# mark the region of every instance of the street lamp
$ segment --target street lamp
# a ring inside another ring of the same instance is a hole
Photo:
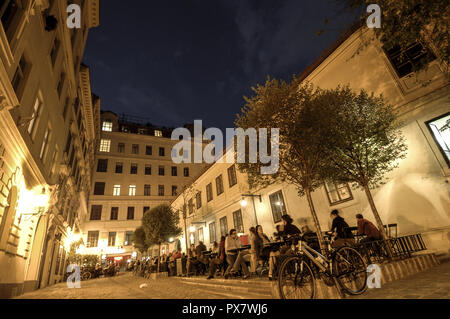
[[[246,205],[248,204],[246,199],[244,198],[246,197],[250,197],[252,198],[252,202],[254,211],[255,222],[256,224],[255,226],[259,225],[258,224],[257,214],[254,199],[255,197],[259,198],[259,202],[262,202],[262,196],[259,194],[242,194],[241,206],[244,207],[248,206]]]
[[[191,233],[195,232],[195,226],[191,225],[189,229]]]

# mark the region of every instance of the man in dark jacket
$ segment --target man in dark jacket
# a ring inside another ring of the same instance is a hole
[[[354,237],[348,225],[345,221],[339,214],[338,210],[333,210],[331,213],[331,217],[333,220],[332,224],[331,229],[334,235],[334,241],[332,245],[334,247],[340,247],[346,244],[349,245],[354,245]]]
[[[357,214],[356,216],[358,228],[358,235],[365,235],[366,237],[360,240],[361,243],[374,241],[382,239],[381,233],[380,232],[376,226],[371,222],[365,219],[364,219],[362,214]]]

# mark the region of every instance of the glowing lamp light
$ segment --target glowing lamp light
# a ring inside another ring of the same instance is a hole
[[[116,261],[120,261],[124,258],[122,257],[114,257],[114,260]]]
[[[48,206],[49,200],[49,195],[46,193],[45,188],[43,188],[41,194],[35,196],[34,201],[34,205],[39,208],[44,207],[44,208]]]
[[[170,239],[169,237],[169,241],[171,244],[174,240],[174,238],[172,236]]]
[[[190,232],[195,232],[195,226],[190,226],[189,230],[190,228]]]
[[[135,252],[132,252],[132,258],[136,258],[137,256],[137,252],[133,251]]]
[[[246,207],[248,204],[248,202],[244,199],[242,199],[240,204],[241,204],[242,207]]]
[[[281,202],[279,201],[277,202],[276,203],[277,206],[281,206]]]

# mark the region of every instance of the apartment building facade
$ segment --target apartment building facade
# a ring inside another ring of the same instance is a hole
[[[448,81],[443,71],[446,66],[440,65],[434,57],[432,49],[427,49],[416,43],[406,48],[383,48],[379,42],[373,42],[359,53],[355,54],[361,47],[363,36],[368,36],[371,31],[363,29],[349,32],[341,39],[312,66],[299,76],[321,88],[331,88],[348,84],[355,90],[365,89],[378,95],[382,94],[396,109],[403,124],[401,129],[408,146],[408,156],[399,162],[399,167],[386,176],[388,180],[386,184],[372,191],[377,208],[384,224],[396,223],[399,235],[420,232],[431,252],[450,254],[450,188],[449,184],[450,170],[450,106]],[[218,239],[232,227],[248,235],[248,229],[257,223],[261,225],[270,237],[283,214],[290,214],[297,225],[307,224],[314,229],[307,200],[299,196],[294,186],[283,183],[276,183],[267,188],[249,191],[246,176],[236,171],[237,181],[226,185],[227,175],[233,164],[215,163],[191,186],[199,191],[194,195],[190,195],[190,212],[185,224],[180,220],[180,227],[187,230],[188,240],[195,243],[202,239],[207,245]],[[355,214],[361,213],[370,220],[375,221],[364,192],[345,184],[325,184],[312,194],[319,221],[324,231],[331,227],[330,210],[338,209],[351,226],[356,225]],[[412,72],[414,62],[424,58],[429,59],[428,69],[419,73]],[[180,209],[185,200],[181,194],[172,204],[173,209]],[[179,239],[185,248],[185,235]],[[406,55],[406,59],[398,59],[402,52]]]
[[[89,204],[89,211],[82,226],[84,245],[81,250],[81,254],[93,254],[101,256],[104,261],[114,261],[124,263],[137,254],[131,240],[134,230],[141,225],[142,216],[151,209],[161,204],[169,204],[185,186],[193,182],[206,168],[207,164],[174,164],[171,155],[172,147],[179,142],[171,139],[171,129],[160,128],[149,125],[142,125],[108,111],[104,111],[101,115],[101,134],[100,143],[96,151],[96,163],[93,178]]]
[[[89,29],[98,25],[98,1],[73,1],[82,7],[82,25],[80,29],[68,29],[66,23],[68,2],[63,0],[8,0],[0,4],[0,101],[0,210],[0,297],[10,297],[55,283],[62,278],[68,249],[74,235],[79,227],[79,219],[86,211],[86,196],[90,183],[90,169],[93,165],[94,152],[87,149],[95,142],[94,123],[95,107],[99,108],[99,100],[94,101],[90,95],[83,99],[82,92],[90,91],[90,82],[82,79],[88,71],[81,63]],[[69,151],[73,152],[73,162],[67,159],[67,146],[68,136],[72,136]]]

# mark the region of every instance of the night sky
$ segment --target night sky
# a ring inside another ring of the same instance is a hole
[[[103,109],[148,118],[153,125],[177,127],[201,118],[205,127],[232,127],[236,115],[244,104],[243,96],[251,94],[251,86],[264,82],[267,76],[288,79],[294,74],[299,74],[337,40],[340,34],[352,24],[354,17],[335,6],[336,0],[271,0],[216,0],[140,1],[102,0],[100,11],[100,26],[90,30],[84,62],[91,67],[92,91],[101,97]],[[316,34],[320,29],[326,30],[320,37]],[[325,25],[326,17],[330,21]]]

